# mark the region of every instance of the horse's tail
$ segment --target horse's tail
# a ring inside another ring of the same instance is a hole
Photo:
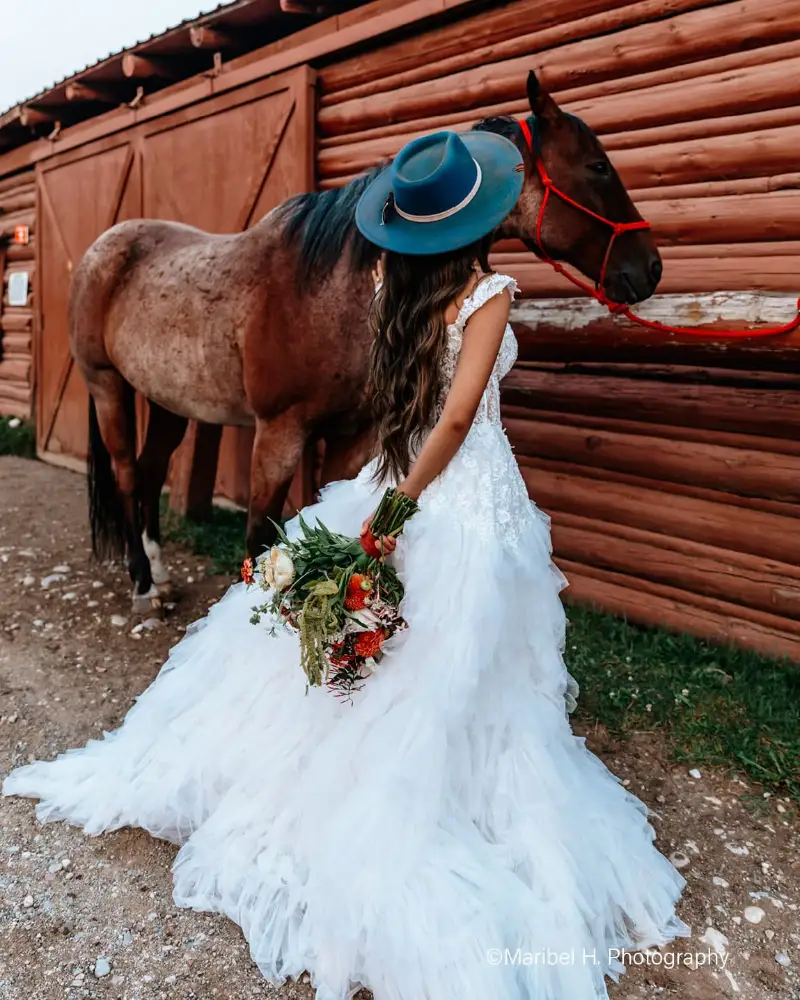
[[[91,532],[93,553],[98,559],[124,558],[126,550],[125,521],[121,499],[117,486],[110,454],[102,438],[94,398],[90,394],[89,405],[89,434],[88,489]]]

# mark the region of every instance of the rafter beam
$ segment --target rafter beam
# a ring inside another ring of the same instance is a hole
[[[190,27],[189,31],[191,43],[196,49],[218,51],[239,48],[241,44],[236,36],[224,31],[204,25],[195,25]]]
[[[24,124],[22,121],[22,108],[19,104],[10,109],[0,117],[0,128],[4,128],[14,124]]]
[[[27,106],[24,106],[21,111],[21,116],[20,121],[23,126],[28,127],[33,127],[40,125],[51,124],[58,119],[58,114],[54,110],[53,112]]]
[[[95,102],[111,104],[118,104],[122,102],[122,97],[105,88],[87,84],[80,81],[76,81],[67,84],[65,89],[67,100],[71,102]]]
[[[316,15],[328,15],[331,11],[331,4],[320,2],[316,0],[280,0],[280,8],[282,12],[287,13],[300,14],[309,16]]]
[[[176,79],[183,74],[168,60],[143,56],[129,52],[124,54],[122,58],[122,72],[127,79],[140,80],[155,78],[164,79]]]

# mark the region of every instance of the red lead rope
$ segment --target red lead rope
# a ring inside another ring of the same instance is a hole
[[[612,302],[603,290],[606,273],[613,247],[618,236],[624,233],[651,228],[651,224],[644,220],[626,223],[614,223],[577,202],[557,187],[547,173],[527,120],[522,119],[519,124],[543,185],[544,191],[536,226],[536,242],[542,259],[573,284],[586,292],[615,315],[622,315],[635,323],[647,328],[669,333],[691,336],[721,338],[745,338],[778,336],[788,334],[800,328],[800,297],[797,304],[797,315],[783,326],[762,328],[755,330],[714,330],[672,326],[637,316],[626,304]],[[551,196],[555,196],[570,206],[609,227],[613,231],[604,257],[597,286],[593,286],[577,278],[546,252],[542,238],[542,229],[546,212]]]

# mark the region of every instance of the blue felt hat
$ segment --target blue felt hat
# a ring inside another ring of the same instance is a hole
[[[431,255],[452,251],[475,242],[496,228],[510,212],[518,200],[525,178],[521,153],[512,141],[494,133],[475,131],[459,134],[443,131],[413,140],[401,149],[392,163],[373,179],[360,198],[356,210],[356,224],[363,235],[379,247],[404,254]]]

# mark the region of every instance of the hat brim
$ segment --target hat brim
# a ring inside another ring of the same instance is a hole
[[[382,224],[383,207],[392,189],[391,168],[387,167],[373,179],[363,193],[357,205],[355,219],[358,229],[371,242],[381,248],[408,255],[431,255],[449,252],[474,243],[498,227],[511,211],[518,200],[526,178],[520,166],[523,162],[521,154],[512,141],[493,133],[476,131],[458,134],[481,169],[482,179],[477,193],[465,207],[450,217],[433,222],[412,222],[392,211]]]

